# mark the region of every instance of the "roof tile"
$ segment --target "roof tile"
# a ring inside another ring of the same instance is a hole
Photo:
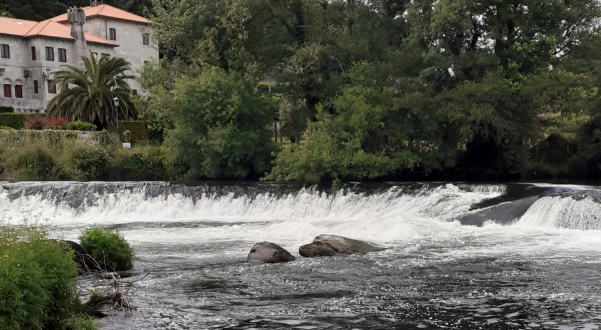
[[[111,18],[142,23],[150,23],[147,19],[120,9],[113,7],[109,5],[104,4],[99,6],[91,7],[85,7],[83,8],[87,17],[91,17],[98,16]],[[68,21],[68,15],[64,14],[50,19],[57,22],[64,22]]]
[[[39,22],[21,20],[3,17],[0,17],[0,34],[5,34],[23,37],[32,37],[39,36],[52,37],[73,40],[75,39],[71,35],[70,27],[50,20]],[[95,36],[86,33],[85,36],[88,42],[104,44],[112,46],[118,46],[118,44],[108,40]]]

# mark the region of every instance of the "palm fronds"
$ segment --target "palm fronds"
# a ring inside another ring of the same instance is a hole
[[[71,121],[80,120],[92,123],[96,120],[104,127],[115,120],[116,111],[112,100],[116,97],[120,99],[119,110],[122,118],[134,118],[138,116],[130,98],[131,90],[127,80],[135,77],[128,73],[133,71],[129,62],[121,58],[104,56],[98,60],[93,56],[88,57],[82,56],[85,70],[71,65],[63,65],[60,70],[53,73],[54,79],[51,86],[58,86],[60,91],[50,102],[47,108],[50,116],[62,117]]]

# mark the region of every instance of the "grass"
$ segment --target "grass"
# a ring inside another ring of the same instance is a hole
[[[160,180],[169,178],[163,148],[159,146],[150,144],[139,144],[130,149],[124,149],[114,135],[94,134],[92,141],[82,141],[78,139],[78,133],[73,131],[0,131],[0,180],[19,181],[88,180]]]

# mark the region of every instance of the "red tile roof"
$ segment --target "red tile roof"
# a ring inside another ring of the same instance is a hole
[[[23,37],[34,37],[39,36],[60,38],[64,39],[75,40],[71,35],[70,27],[50,20],[39,22],[28,21],[9,18],[4,17],[0,17],[0,34],[5,34]],[[118,46],[118,44],[108,40],[85,33],[86,42],[98,43],[113,46]]]
[[[21,36],[25,36],[28,32],[38,24],[38,22],[16,19],[4,17],[0,17],[0,33],[5,34]]]
[[[118,44],[113,42],[96,36],[86,33],[85,32],[85,37],[87,42],[90,43],[94,43],[107,45],[112,46],[118,46]]]
[[[93,7],[84,7],[85,14],[88,18],[97,16],[116,19],[136,22],[141,23],[150,23],[147,19],[120,9],[113,7],[109,5],[104,4]],[[68,14],[64,14],[50,19],[57,22],[68,22]]]

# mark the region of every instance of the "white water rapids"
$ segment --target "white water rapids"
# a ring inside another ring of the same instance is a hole
[[[274,306],[285,303],[295,316],[306,315],[310,320],[307,329],[336,328],[336,322],[316,320],[334,315],[315,306],[344,306],[364,328],[383,329],[389,328],[367,317],[384,306],[383,294],[373,297],[362,290],[376,273],[388,279],[387,286],[393,285],[396,272],[404,272],[417,267],[441,267],[449,270],[435,270],[434,276],[453,275],[462,264],[473,262],[474,279],[483,275],[478,272],[490,265],[490,258],[509,261],[518,282],[535,283],[518,265],[523,262],[538,271],[546,269],[549,262],[563,265],[576,260],[584,275],[594,271],[588,265],[601,265],[601,206],[598,188],[578,186],[530,185],[519,186],[524,195],[509,199],[512,190],[503,185],[427,184],[391,184],[373,189],[349,189],[327,193],[316,188],[283,188],[276,186],[189,187],[157,183],[0,183],[0,223],[16,225],[26,221],[47,224],[55,235],[75,241],[84,228],[95,225],[117,228],[134,247],[137,257],[137,269],[160,269],[166,273],[144,284],[154,293],[162,277],[181,280],[183,284],[169,289],[177,298],[172,307],[147,305],[147,313],[157,307],[157,314],[145,321],[145,327],[163,328],[167,318],[174,329],[215,327],[226,328],[226,323],[236,324],[230,329],[254,329],[239,318],[215,312],[215,307],[197,306],[190,301],[204,301],[208,286],[193,286],[197,282],[204,283],[216,273],[224,278],[223,289],[210,298],[251,318],[261,314],[247,299],[267,299],[270,313],[282,313]],[[254,242],[269,241],[278,244],[297,256],[299,245],[310,243],[318,234],[333,234],[363,240],[388,249],[377,254],[335,261],[341,272],[353,273],[358,263],[368,262],[371,270],[336,286],[336,290],[325,284],[332,279],[328,275],[314,283],[311,289],[321,292],[305,297],[306,289],[301,286],[291,289],[290,283],[308,271],[332,274],[325,259],[308,260],[301,258],[286,268],[277,268],[277,276],[289,278],[283,282],[273,277],[269,290],[260,284],[273,274],[265,275],[270,268],[251,268],[243,271],[232,263],[243,261]],[[497,207],[509,207],[525,198],[535,198],[516,218],[503,221],[486,218],[487,210]],[[441,299],[463,306],[473,295],[467,288],[453,289],[445,282]],[[423,323],[418,316],[407,321],[407,329],[427,328],[436,329],[451,320],[440,321],[430,314],[434,321]],[[406,298],[414,296],[409,287],[423,288],[410,279],[394,297],[404,301],[399,314],[408,314]],[[558,294],[579,297],[575,292],[557,292],[545,287],[530,288],[530,296],[547,297]],[[358,300],[341,302],[336,298],[320,298],[323,292],[340,291],[342,285],[348,293],[335,293]],[[513,329],[510,321],[489,321],[503,318],[484,315],[482,324],[503,324],[497,329]],[[601,299],[595,292],[586,301],[592,313],[600,312]],[[482,226],[462,225],[462,218],[482,213]],[[459,314],[452,318],[476,327],[482,325]],[[202,310],[203,325],[195,327],[198,317],[190,306]],[[301,298],[272,298],[290,290]],[[524,324],[540,322],[529,317],[515,328],[530,328]],[[517,296],[503,291],[503,297],[520,300]],[[567,324],[597,324],[595,320]],[[245,293],[228,292],[232,286]],[[208,274],[204,268],[219,265]],[[279,328],[266,322],[262,328]],[[591,281],[601,287],[601,277]],[[570,194],[581,191],[590,192],[576,196]],[[558,279],[562,283],[570,283],[571,279]],[[181,287],[195,287],[183,293]],[[243,308],[228,305],[233,301]],[[369,310],[356,307],[371,305]],[[239,284],[252,289],[238,289]],[[376,285],[375,290],[389,290]],[[535,309],[552,309],[546,305]]]
[[[375,193],[354,192],[349,190],[330,194],[310,188],[301,189],[297,192],[277,194],[268,191],[249,196],[235,196],[233,192],[218,195],[205,192],[195,198],[179,193],[148,197],[145,186],[132,190],[119,189],[109,193],[86,192],[86,200],[75,209],[59,195],[51,198],[42,193],[9,197],[11,185],[5,183],[5,189],[0,191],[0,222],[18,224],[24,221],[42,223],[55,228],[74,229],[65,233],[69,239],[75,239],[78,231],[83,227],[92,225],[111,226],[126,226],[139,223],[151,224],[150,229],[137,226],[123,232],[128,240],[140,244],[145,242],[174,244],[200,242],[240,240],[254,242],[265,240],[279,242],[287,247],[301,244],[322,233],[328,233],[357,238],[384,245],[404,240],[423,239],[450,239],[457,237],[497,234],[502,237],[515,236],[517,245],[521,244],[519,237],[543,235],[551,240],[566,237],[569,242],[575,237],[580,238],[569,247],[596,250],[601,248],[601,233],[593,230],[601,228],[601,205],[590,198],[575,200],[570,197],[554,196],[543,197],[530,207],[526,213],[512,225],[503,226],[490,222],[479,228],[464,226],[453,220],[462,214],[469,213],[472,205],[484,200],[500,196],[507,191],[504,185],[472,185],[460,187],[451,184],[405,192],[403,187],[397,186]],[[36,187],[36,183],[23,183],[19,188]],[[168,223],[181,223],[183,227],[172,227]],[[197,222],[201,223],[196,226],[185,226]],[[61,188],[60,184],[51,188]]]

